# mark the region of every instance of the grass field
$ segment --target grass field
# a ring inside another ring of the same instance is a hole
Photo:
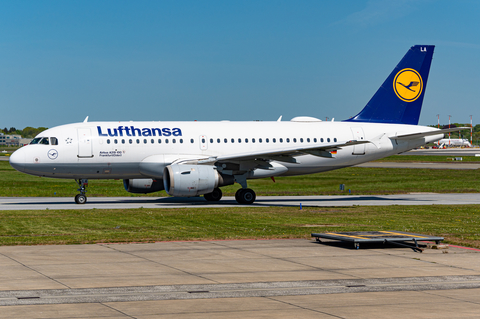
[[[461,163],[480,162],[480,157],[472,156],[451,156],[429,155],[395,155],[374,161],[377,162],[443,162],[447,163],[458,162],[452,160],[456,157],[462,157],[462,161],[458,161]],[[480,155],[480,148],[478,152]]]
[[[270,178],[249,181],[249,187],[255,190],[258,195],[317,195],[346,194],[350,188],[352,194],[394,194],[414,192],[437,192],[441,193],[480,192],[480,170],[441,170],[419,169],[365,168],[357,168],[353,167],[323,173],[293,177],[277,177],[275,184]],[[67,197],[74,197],[78,192],[76,183],[72,180],[55,179],[32,176],[17,172],[6,162],[0,162],[0,196],[13,197],[23,196],[40,197],[58,196]],[[89,180],[87,196],[153,196],[158,197],[167,196],[164,191],[145,195],[136,195],[128,193],[124,190],[122,181],[108,180]],[[236,184],[222,188],[225,196],[233,196],[235,192],[240,186]],[[345,184],[346,191],[342,192],[338,189],[340,184]]]
[[[444,236],[449,243],[480,248],[480,213],[477,206],[468,205],[456,206],[440,206],[339,207],[331,208],[307,207],[303,209],[278,207],[264,208],[212,208],[162,209],[99,210],[0,211],[0,245],[65,244],[76,244],[110,242],[147,242],[173,240],[240,239],[251,238],[309,238],[312,232],[344,231],[393,230]]]
[[[144,242],[174,240],[236,239],[251,238],[309,238],[311,232],[378,230],[396,230],[444,236],[449,243],[480,248],[480,207],[476,205],[439,206],[412,206],[309,208],[249,208],[243,207],[229,208],[147,209],[121,210],[53,210],[31,211],[0,211],[0,245],[63,244],[74,244],[108,242]],[[276,184],[269,179],[250,181],[248,185],[260,195],[287,195],[346,194],[350,188],[353,194],[393,194],[413,192],[480,192],[480,170],[383,169],[379,168],[347,168],[324,173],[295,177],[276,178]],[[35,177],[17,172],[6,162],[0,162],[0,196],[75,196],[77,187],[74,181]],[[125,192],[121,181],[105,180],[90,180],[87,196],[138,196]],[[239,185],[222,188],[225,195],[233,195]],[[339,192],[339,184],[345,184],[347,191]],[[165,196],[165,192],[149,194],[149,196]]]

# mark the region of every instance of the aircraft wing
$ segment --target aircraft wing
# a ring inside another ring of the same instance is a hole
[[[423,132],[407,134],[394,136],[389,137],[390,139],[401,140],[405,140],[414,139],[422,137],[427,136],[442,134],[450,132],[461,131],[461,130],[470,129],[470,127],[454,127],[456,128],[444,129],[440,129],[432,131]]]
[[[364,141],[351,140],[347,141],[326,144],[324,143],[310,144],[307,146],[301,146],[297,145],[275,149],[244,153],[240,153],[225,155],[211,157],[207,159],[198,160],[198,164],[212,164],[217,162],[238,161],[245,161],[258,159],[267,160],[272,160],[296,163],[294,156],[309,154],[321,157],[326,157],[330,158],[335,157],[329,152],[335,151],[343,147],[361,144],[370,143],[369,141]]]

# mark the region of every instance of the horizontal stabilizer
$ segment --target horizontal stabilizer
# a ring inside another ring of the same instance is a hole
[[[390,139],[401,140],[406,140],[415,139],[420,137],[436,135],[441,134],[469,129],[471,128],[469,127],[455,127],[457,128],[444,129],[425,132],[414,133],[410,134],[399,135],[390,137]]]

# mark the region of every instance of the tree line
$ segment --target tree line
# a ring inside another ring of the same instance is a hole
[[[25,128],[21,130],[17,129],[14,127],[9,128],[9,130],[6,126],[3,130],[0,130],[5,134],[20,135],[25,138],[32,138],[34,137],[43,131],[47,130],[47,128],[45,127],[40,127],[36,128],[32,127],[25,127]]]

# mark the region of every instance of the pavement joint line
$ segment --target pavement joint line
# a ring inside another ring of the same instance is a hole
[[[5,257],[26,268],[44,277],[70,289],[71,287],[59,281],[58,280],[47,275],[42,273],[39,271],[11,257],[3,253],[0,253],[0,255]]]
[[[113,307],[114,306],[107,305],[104,303],[98,303],[101,305],[108,308],[125,316],[129,318],[137,319],[136,318],[136,317],[131,316]]]
[[[313,309],[302,306],[288,302],[281,300],[276,299],[272,297],[263,297],[265,298],[274,301],[278,302],[298,308],[317,313],[319,313],[333,317],[343,319],[345,319],[345,317],[342,317],[332,314],[318,310]]]
[[[199,274],[195,274],[166,264],[160,263],[162,262],[155,261],[145,257],[139,256],[130,252],[122,251],[110,246],[110,245],[101,244],[101,246],[103,246],[109,249],[132,256],[163,266],[183,273],[186,274],[206,280],[211,281],[215,283],[219,283],[218,281],[208,278],[204,277]]]
[[[317,271],[315,270],[327,271],[338,274],[340,274],[344,275],[343,273],[337,270],[333,269],[326,269],[309,265],[305,264],[295,261],[290,260],[286,258],[275,257],[264,254],[259,253],[255,253],[257,254],[264,257],[283,261],[288,262],[306,267],[308,267],[312,269],[310,270],[305,270],[308,271]],[[228,247],[231,249],[235,249],[246,252],[253,253],[253,252],[247,249],[247,250],[237,247]],[[219,243],[213,243],[215,244],[223,247],[227,247],[226,245],[222,245]],[[350,275],[350,276],[360,278],[360,277],[354,275]],[[313,241],[312,243],[317,243]],[[292,257],[287,257],[290,258]]]
[[[450,296],[440,295],[435,293],[435,291],[424,291],[425,294],[431,295],[437,297],[442,297],[453,300],[457,302],[465,302],[474,304],[479,305],[480,305],[480,302],[477,302],[469,300],[465,300],[457,298]]]

